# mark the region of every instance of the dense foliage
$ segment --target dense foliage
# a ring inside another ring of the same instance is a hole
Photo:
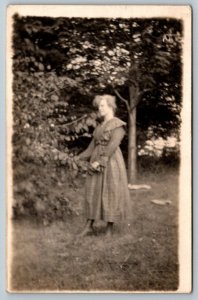
[[[155,126],[155,132],[161,133],[165,130],[168,135],[172,128],[178,127],[181,98],[181,59],[182,25],[180,21],[169,19],[96,19],[66,18],[47,18],[23,17],[15,16],[15,25],[14,46],[15,50],[14,65],[15,70],[34,72],[41,71],[46,73],[53,71],[59,76],[67,76],[71,82],[71,87],[67,86],[66,90],[67,98],[71,97],[70,93],[75,94],[72,104],[79,102],[87,108],[91,104],[90,100],[94,94],[105,92],[113,92],[116,87],[124,96],[128,97],[128,86],[135,85],[139,90],[142,103],[138,117],[139,128],[147,129],[150,125]],[[120,103],[123,117],[127,108]],[[79,105],[72,114],[79,114]]]

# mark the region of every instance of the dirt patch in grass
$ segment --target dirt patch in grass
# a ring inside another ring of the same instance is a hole
[[[178,226],[177,222],[178,216],[178,175],[176,171],[170,170],[157,175],[149,173],[140,175],[139,182],[152,185],[152,190],[130,191],[133,210],[130,223],[126,224],[116,224],[112,238],[105,237],[105,225],[102,221],[95,224],[95,234],[82,238],[78,236],[84,225],[84,220],[82,208],[82,188],[72,193],[71,197],[78,207],[79,216],[68,217],[66,221],[53,222],[47,226],[28,220],[13,221],[13,255],[11,271],[11,289],[19,291],[39,291],[46,290],[55,291],[59,290],[96,291],[175,291],[178,287],[178,243],[177,234]],[[151,203],[151,199],[169,199],[171,203],[163,206]]]

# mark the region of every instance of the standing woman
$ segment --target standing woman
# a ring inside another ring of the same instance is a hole
[[[93,104],[98,107],[100,115],[103,119],[103,122],[97,126],[93,134],[93,138],[87,149],[79,155],[79,159],[90,161],[90,166],[91,172],[87,173],[85,192],[85,215],[87,219],[86,225],[81,235],[86,235],[93,230],[93,223],[97,220],[104,220],[107,224],[107,235],[112,235],[113,223],[126,219],[129,212],[129,195],[126,170],[124,160],[119,146],[124,136],[126,123],[115,116],[116,104],[114,96],[109,95],[95,96]]]

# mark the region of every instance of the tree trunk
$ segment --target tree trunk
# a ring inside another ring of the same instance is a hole
[[[133,108],[133,110],[129,112],[129,127],[128,146],[128,177],[129,183],[135,183],[136,179],[137,171],[137,158],[136,139],[136,107],[134,107],[137,102],[137,90],[134,86],[130,86],[129,88],[130,102],[130,108]]]

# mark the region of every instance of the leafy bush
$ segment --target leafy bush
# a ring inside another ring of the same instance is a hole
[[[58,166],[50,164],[43,165],[36,165],[35,163],[25,162],[24,163],[15,165],[14,172],[13,197],[14,198],[13,205],[13,217],[18,218],[25,217],[32,218],[45,223],[49,223],[56,219],[64,220],[69,217],[78,214],[78,208],[79,204],[76,198],[76,193],[80,194],[83,197],[82,193],[80,192],[81,188],[84,184],[84,179],[86,170],[86,166],[82,164],[75,173],[70,171],[67,166]]]
[[[13,161],[15,196],[14,211],[14,216],[25,215],[35,215],[39,217],[48,216],[47,219],[62,218],[66,211],[71,214],[71,209],[69,200],[62,195],[55,195],[53,199],[49,197],[48,192],[49,181],[56,181],[57,169],[63,169],[67,176],[67,179],[72,185],[77,175],[85,173],[87,168],[85,163],[76,164],[75,153],[80,151],[80,144],[78,149],[72,147],[72,143],[80,137],[90,138],[90,133],[96,125],[96,113],[91,112],[84,114],[80,113],[80,117],[74,114],[70,102],[70,97],[72,97],[72,92],[68,93],[67,99],[61,91],[69,85],[71,91],[72,85],[68,78],[64,77],[59,77],[53,72],[48,73],[40,72],[28,73],[16,72],[13,88],[14,92],[13,106],[14,112],[14,120],[13,146]],[[39,173],[43,167],[50,174],[43,174],[42,179]],[[32,176],[30,169],[32,168],[38,175]],[[44,177],[48,177],[47,183],[45,188]],[[61,206],[60,211],[57,207]]]

